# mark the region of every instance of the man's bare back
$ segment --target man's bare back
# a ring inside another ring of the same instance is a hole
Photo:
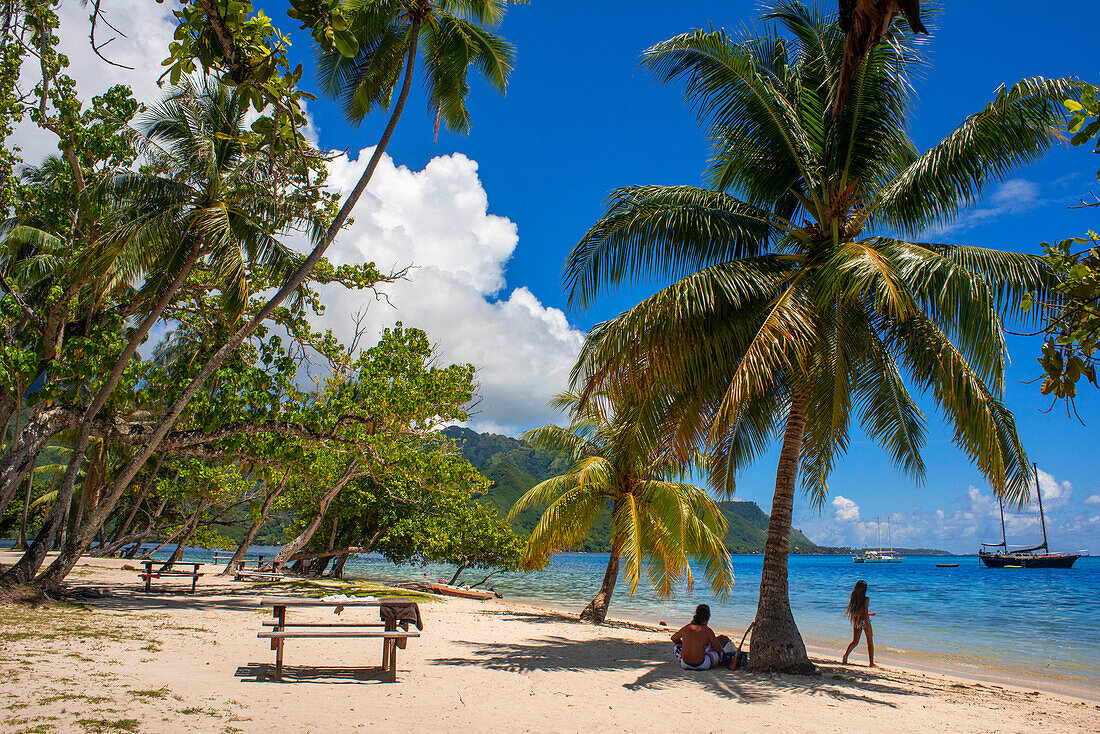
[[[682,645],[681,654],[683,661],[693,666],[697,666],[703,662],[708,644],[712,650],[720,653],[725,645],[707,625],[689,623],[673,634],[672,639],[673,643]]]

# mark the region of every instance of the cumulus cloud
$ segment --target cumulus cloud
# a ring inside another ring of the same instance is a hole
[[[102,22],[98,25],[96,39],[98,44],[113,38],[111,42],[101,49],[103,56],[132,70],[109,64],[94,53],[89,42],[89,19],[92,6],[74,2],[62,3],[59,10],[60,27],[58,33],[61,51],[69,58],[70,64],[65,73],[74,79],[81,99],[87,100],[116,84],[130,85],[138,102],[147,102],[157,99],[160,93],[156,80],[163,70],[160,64],[167,55],[168,44],[172,40],[175,24],[170,3],[136,2],[132,0],[102,0],[101,8],[106,18],[119,32],[113,31]],[[25,119],[17,128],[10,141],[21,148],[24,161],[33,164],[57,150],[57,138]],[[28,92],[37,82],[34,65],[28,62],[24,66],[24,73],[19,84]]]
[[[563,311],[545,306],[527,287],[507,288],[505,268],[519,240],[516,225],[506,218],[489,213],[487,195],[477,175],[477,163],[461,154],[435,157],[420,172],[396,165],[388,155],[383,157],[369,187],[353,213],[354,221],[340,236],[327,255],[337,264],[373,261],[383,270],[413,265],[407,279],[383,288],[389,303],[375,301],[370,293],[351,293],[334,287],[325,290],[326,313],[318,325],[331,329],[343,339],[350,339],[354,325],[351,315],[367,307],[365,324],[376,330],[397,321],[426,330],[448,362],[472,363],[477,367],[481,401],[470,425],[476,429],[510,433],[560,418],[545,406],[552,394],[563,389],[585,335],[571,327]],[[330,164],[330,183],[343,196],[354,186],[374,149],[364,149],[355,160],[341,156]]]
[[[60,23],[58,34],[60,50],[68,57],[71,65],[63,72],[75,80],[80,99],[88,103],[90,99],[117,84],[124,84],[130,87],[136,100],[147,104],[157,102],[163,91],[156,81],[167,68],[160,65],[167,56],[176,25],[171,4],[129,0],[102,0],[100,6],[103,17],[116,31],[101,20],[97,26],[96,45],[109,41],[99,51],[111,64],[93,52],[89,39],[91,6],[75,2],[62,3],[58,11]],[[21,156],[27,164],[36,164],[46,156],[57,152],[57,137],[26,119],[16,127],[10,142],[22,149]],[[30,91],[40,79],[35,65],[29,62],[24,64],[20,85],[23,91]],[[318,131],[307,108],[302,106],[308,123],[302,133],[316,145]],[[250,120],[259,115],[250,109]]]
[[[1100,506],[1100,493],[1089,496],[1083,502],[1084,505],[1095,506]]]
[[[859,521],[860,515],[860,508],[854,501],[839,495],[831,502],[835,512],[834,517],[839,522],[854,522]]]

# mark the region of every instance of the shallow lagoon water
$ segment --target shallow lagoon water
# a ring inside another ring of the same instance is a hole
[[[808,641],[842,650],[852,631],[842,612],[854,583],[861,578],[868,582],[877,649],[913,654],[933,663],[937,660],[973,668],[986,666],[1028,674],[1075,678],[1100,685],[1100,557],[1082,557],[1072,569],[988,569],[980,566],[976,556],[909,556],[900,564],[854,564],[849,556],[791,555],[789,559],[790,598],[796,621]],[[623,579],[617,586],[611,608],[612,617],[652,622],[665,621],[672,627],[686,622],[699,602],[713,605],[712,627],[739,637],[755,616],[762,555],[733,555],[735,586],[727,601],[718,601],[705,583],[690,592],[683,588],[670,600],[659,600],[643,581],[632,597]],[[607,554],[565,553],[555,556],[547,568],[537,572],[493,575],[496,587],[503,595],[579,611],[597,591],[608,558]],[[349,559],[345,574],[391,581],[449,578],[454,569],[442,566],[394,565],[375,553]],[[189,547],[183,556],[186,560],[211,562],[213,552]],[[460,583],[475,583],[485,574],[471,568],[460,579]],[[277,547],[254,547],[251,552],[273,555]],[[852,659],[862,662],[865,653],[862,643]],[[173,551],[170,545],[155,555],[165,559]],[[936,563],[960,563],[957,568],[936,568]]]
[[[868,582],[877,647],[919,654],[923,657],[980,666],[984,661],[997,667],[1089,679],[1100,684],[1100,558],[1081,558],[1072,569],[988,569],[980,566],[976,557],[909,556],[901,564],[854,564],[849,556],[790,555],[789,559],[790,599],[797,623],[807,638],[828,644],[850,639],[851,629],[842,613],[853,585],[861,578]],[[699,602],[712,604],[714,627],[739,636],[755,616],[762,555],[734,555],[735,588],[726,602],[717,601],[708,586],[697,584],[693,592],[682,590],[671,600],[661,600],[642,582],[632,598],[621,579],[612,601],[611,616],[650,621],[664,620],[673,626],[686,622]],[[502,594],[580,610],[598,590],[608,554],[560,553],[545,570],[528,574],[499,574],[493,578]],[[348,561],[347,573],[394,580],[427,576],[432,580],[451,575],[445,567],[396,566],[375,555]],[[470,570],[459,580],[470,584],[484,575]],[[936,563],[960,563],[957,568],[936,568]],[[862,661],[862,645],[855,658]]]

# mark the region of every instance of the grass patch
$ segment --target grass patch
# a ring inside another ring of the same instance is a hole
[[[200,707],[189,707],[178,711],[184,715],[197,715],[220,716],[219,712],[212,710],[204,709]]]
[[[47,734],[54,731],[56,727],[52,724],[44,723],[39,723],[34,726],[29,728],[25,728],[18,730],[16,734]]]
[[[93,607],[67,603],[52,603],[40,604],[19,602],[0,605],[0,641],[9,642],[32,640],[56,640],[85,641],[99,643],[107,641],[122,642],[140,641],[149,639],[145,634],[135,628],[132,615],[101,612]]]
[[[140,722],[134,719],[118,719],[114,720],[106,719],[79,719],[77,722],[85,731],[94,734],[114,732],[139,732]]]
[[[167,685],[158,689],[139,690],[137,691],[130,691],[130,695],[136,698],[143,699],[152,699],[169,697],[170,693]]]
[[[79,701],[90,704],[95,704],[107,702],[113,700],[109,697],[103,696],[92,696],[84,694],[61,693],[57,693],[51,696],[47,696],[39,700],[39,705],[47,705],[59,702],[75,702]]]

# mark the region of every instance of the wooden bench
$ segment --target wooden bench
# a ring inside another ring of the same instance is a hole
[[[397,630],[397,622],[286,622],[287,607],[311,608],[362,607],[381,607],[383,602],[366,600],[361,601],[353,600],[329,601],[318,599],[287,597],[263,597],[260,606],[272,607],[274,619],[262,623],[273,630],[259,632],[257,637],[271,640],[271,649],[276,651],[275,680],[282,680],[284,641],[289,638],[373,638],[382,640],[382,671],[387,682],[396,682],[396,651],[399,646],[403,648],[406,638],[421,636],[418,631]]]
[[[198,579],[205,574],[199,571],[199,568],[205,564],[201,563],[184,563],[178,565],[189,566],[193,566],[193,570],[189,571],[183,570],[175,570],[172,566],[177,564],[169,564],[167,569],[163,569],[159,571],[153,571],[153,565],[161,562],[152,560],[140,561],[144,567],[144,571],[139,573],[139,577],[143,578],[145,582],[144,591],[147,593],[151,592],[151,581],[154,577],[159,579],[164,576],[183,576],[190,577],[192,581],[191,593],[195,592]]]
[[[238,563],[238,568],[244,569],[250,563],[254,565],[254,570],[259,571],[263,566],[267,556],[263,554],[245,554]],[[213,551],[213,563],[216,565],[222,562],[225,562],[231,559],[235,553],[226,551]]]

